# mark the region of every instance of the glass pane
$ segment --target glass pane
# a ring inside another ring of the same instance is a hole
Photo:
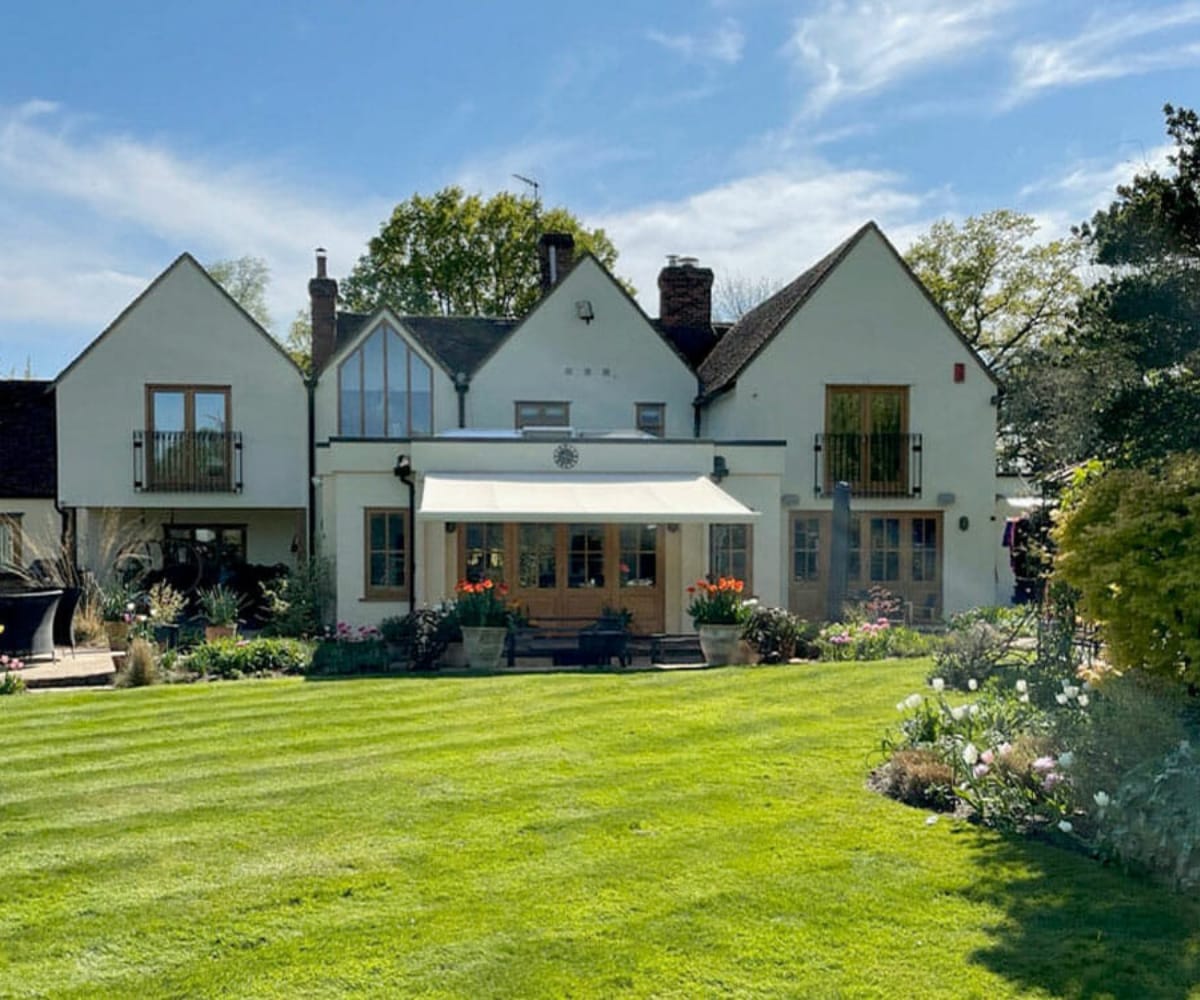
[[[383,553],[372,553],[370,557],[369,584],[373,586],[387,586],[387,556]]]
[[[407,379],[409,350],[407,345],[397,333],[389,328],[387,332],[387,436],[393,438],[403,438],[409,435],[408,410],[408,396]]]
[[[386,571],[387,586],[396,587],[403,587],[405,584],[405,561],[403,555],[390,554],[387,556]]]
[[[870,398],[870,432],[874,434],[898,434],[902,432],[902,392],[898,390],[871,391]]]
[[[657,526],[649,525],[622,525],[619,532],[620,544],[619,579],[621,587],[653,587],[657,580]]]
[[[851,515],[848,533],[848,580],[853,582],[861,580],[862,572],[862,543],[861,520],[855,515]]]
[[[385,426],[384,417],[385,404],[384,393],[384,354],[382,330],[378,330],[366,340],[361,349],[363,368],[364,416],[363,435],[369,437],[380,437],[384,435]]]
[[[411,404],[411,434],[432,434],[432,374],[430,366],[414,353],[410,352]]]
[[[402,513],[388,514],[388,529],[387,547],[393,551],[403,551],[405,547],[405,524],[406,516]]]
[[[837,391],[830,394],[829,419],[828,432],[834,434],[857,434],[862,432],[861,411],[861,397],[857,391]]]
[[[204,392],[198,391],[193,394],[194,410],[194,430],[199,431],[206,431],[223,433],[226,429],[226,408],[227,398],[224,392]]]
[[[604,544],[605,528],[601,525],[568,525],[568,588],[587,588],[604,586]]]
[[[167,391],[155,390],[152,395],[152,411],[154,430],[159,432],[166,431],[180,432],[185,430],[185,394],[180,391]]]
[[[793,578],[798,581],[815,580],[818,575],[818,562],[820,542],[819,533],[819,520],[815,518],[796,518],[793,524]]]
[[[503,537],[503,525],[494,523],[475,523],[466,526],[466,578],[472,582],[480,582],[486,578],[498,583],[504,582],[505,576]]]
[[[386,515],[382,514],[372,514],[369,518],[370,546],[372,551],[381,551],[385,549],[386,533]]]
[[[520,587],[535,589],[554,589],[557,584],[556,571],[555,526],[550,524],[520,524],[518,530],[518,578]]]
[[[361,388],[361,378],[362,356],[361,351],[355,351],[343,364],[339,372],[340,434],[351,437],[363,437],[361,406],[362,401]]]

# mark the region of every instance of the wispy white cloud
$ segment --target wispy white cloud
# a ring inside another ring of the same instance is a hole
[[[1001,15],[1015,5],[1016,0],[980,0],[970,4],[957,0],[828,0],[819,12],[799,18],[784,49],[805,77],[813,82],[804,102],[804,113],[814,117],[838,101],[880,91],[901,79],[970,58],[974,52],[995,39],[1001,29]]]
[[[745,43],[745,35],[738,22],[731,18],[726,18],[716,28],[706,33],[689,33],[671,34],[656,30],[646,31],[646,37],[651,41],[690,60],[722,63],[731,65],[741,61]]]
[[[1119,16],[1108,13],[1094,15],[1088,27],[1072,38],[1018,45],[1013,52],[1013,84],[1004,104],[1011,107],[1041,91],[1197,64],[1200,59],[1200,2],[1186,2],[1158,9],[1145,9]]]
[[[175,151],[168,144],[100,131],[94,122],[72,116],[51,102],[39,100],[0,110],[0,258],[10,262],[0,280],[0,340],[18,340],[23,324],[87,324],[79,334],[83,343],[103,328],[155,273],[186,248],[203,261],[247,254],[264,257],[273,275],[267,302],[281,329],[305,300],[305,284],[312,271],[311,247],[322,243],[348,270],[389,207],[380,200],[346,204],[324,192],[306,190],[278,176],[270,165],[221,163]],[[83,345],[73,343],[60,347],[58,362]]]
[[[1098,210],[1108,206],[1116,196],[1116,187],[1130,181],[1134,175],[1152,172],[1167,173],[1172,170],[1167,157],[1176,149],[1171,143],[1165,143],[1149,149],[1127,150],[1115,160],[1088,159],[1076,161],[1053,173],[1026,185],[1018,193],[1016,202],[1038,219],[1043,235],[1048,238],[1065,235],[1071,227],[1087,219]]]
[[[911,191],[903,178],[889,173],[863,170],[840,170],[816,160],[792,169],[743,177],[682,199],[637,206],[606,216],[586,220],[591,225],[602,225],[622,252],[616,269],[636,285],[639,301],[651,315],[657,315],[657,275],[668,253],[693,255],[720,274],[744,275],[752,280],[787,281],[800,273],[870,219],[876,219],[901,248],[939,214],[939,195]]]

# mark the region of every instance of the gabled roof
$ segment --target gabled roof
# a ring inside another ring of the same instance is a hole
[[[194,268],[269,342],[300,378],[304,378],[303,373],[280,343],[251,315],[241,305],[224,287],[211,276],[208,271],[186,250],[161,272],[97,337],[60,372],[54,381],[57,385],[86,357],[172,273],[186,263]]]
[[[698,369],[705,396],[712,396],[732,387],[741,373],[812,296],[825,280],[869,231],[877,235],[910,279],[920,290],[940,318],[970,352],[986,375],[998,385],[994,374],[909,267],[874,221],[869,221],[846,240],[789,284],[743,316],[717,343]]]
[[[4,511],[2,498],[54,498],[56,494],[56,435],[54,383],[49,381],[19,380],[0,380],[0,512]]]
[[[483,317],[397,316],[397,320],[452,379],[458,371],[472,376],[482,361],[519,323],[514,319],[496,319]],[[339,352],[357,336],[379,313],[364,314],[343,312],[337,315],[335,354]]]
[[[586,258],[590,258],[621,293],[647,325],[691,371],[691,366],[676,344],[654,321],[650,320],[628,291],[594,255],[587,252],[574,260],[569,271],[565,272],[556,285],[522,318],[504,318],[394,315],[396,319],[446,372],[452,378],[460,371],[472,376],[495,354],[514,332],[531,318],[549,298],[558,292]],[[333,357],[337,356],[369,325],[373,325],[387,307],[382,307],[371,313],[338,312],[336,319],[336,330]]]

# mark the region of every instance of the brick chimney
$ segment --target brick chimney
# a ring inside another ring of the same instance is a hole
[[[316,275],[308,284],[311,308],[312,348],[313,373],[319,373],[333,354],[336,344],[336,308],[338,285],[336,280],[328,277],[326,267],[326,252],[324,248],[316,248]]]
[[[547,294],[572,267],[574,255],[574,242],[572,234],[549,232],[541,235],[538,242],[542,295]]]
[[[659,323],[661,327],[693,365],[698,365],[716,342],[711,319],[714,273],[712,269],[699,267],[697,258],[670,255],[658,278],[660,297]]]

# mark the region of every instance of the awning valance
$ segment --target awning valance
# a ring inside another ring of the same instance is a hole
[[[759,516],[703,476],[687,474],[509,474],[426,473],[418,513],[419,518],[444,521],[607,522],[692,522],[751,523]]]

